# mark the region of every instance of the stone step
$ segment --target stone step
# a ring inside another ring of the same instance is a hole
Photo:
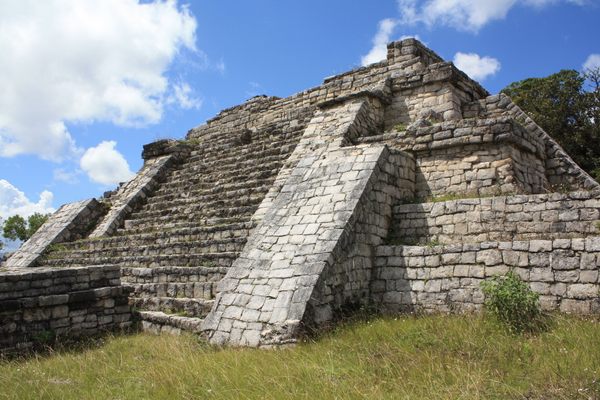
[[[163,229],[176,228],[183,226],[191,227],[205,225],[211,225],[214,221],[218,223],[226,221],[240,221],[243,216],[247,220],[254,214],[260,203],[253,205],[216,209],[187,213],[183,212],[169,215],[158,215],[151,213],[145,213],[141,212],[132,219],[126,220],[124,224],[125,229],[155,229],[159,228]]]
[[[180,197],[188,197],[201,198],[207,195],[209,201],[211,195],[219,194],[225,197],[234,197],[245,192],[252,192],[264,186],[270,186],[279,169],[267,173],[262,172],[262,176],[250,177],[250,178],[240,175],[236,175],[232,178],[227,180],[213,181],[206,181],[198,177],[186,179],[178,179],[170,181],[164,185],[154,193],[150,201],[159,200],[162,198],[169,198],[169,196]]]
[[[179,316],[178,315],[168,314],[158,311],[141,311],[137,313],[141,323],[141,331],[157,334],[164,333],[179,335],[183,332],[200,333],[203,319],[199,318]]]
[[[187,182],[179,187],[175,186],[171,186],[167,189],[160,192],[156,192],[148,200],[147,204],[151,204],[155,202],[168,201],[179,198],[193,198],[197,199],[203,196],[214,196],[222,193],[227,197],[236,193],[250,193],[259,190],[264,190],[272,185],[275,177],[270,177],[263,179],[256,179],[227,183],[195,185],[188,184]]]
[[[230,206],[239,206],[249,204],[254,204],[263,200],[271,187],[271,183],[256,187],[239,190],[220,192],[216,191],[213,193],[196,195],[192,192],[181,193],[178,195],[174,193],[154,198],[145,205],[138,211],[131,214],[131,217],[143,211],[173,210],[179,208],[194,209]]]
[[[204,226],[189,228],[178,228],[178,229],[126,234],[122,231],[113,236],[79,240],[79,241],[63,243],[54,247],[63,251],[111,248],[120,246],[125,241],[136,246],[145,246],[155,244],[164,244],[188,241],[206,242],[217,241],[226,241],[232,238],[244,238],[248,237],[255,224],[250,222],[228,224],[211,226]]]
[[[217,179],[209,180],[202,176],[202,172],[198,172],[195,177],[183,178],[179,178],[168,181],[157,190],[154,194],[158,200],[165,195],[170,195],[177,194],[187,196],[193,195],[197,197],[207,195],[223,192],[231,194],[237,190],[251,189],[262,186],[270,185],[279,172],[280,168],[271,168],[260,170],[256,170],[247,174],[233,174],[227,177],[222,177]]]
[[[127,267],[121,267],[121,282],[145,284],[152,283],[175,283],[216,282],[220,281],[227,271],[227,267],[205,267],[201,266],[197,267],[166,266],[168,267],[143,268]]]
[[[268,170],[279,170],[289,155],[277,156],[270,156],[263,159],[258,156],[254,159],[246,161],[237,159],[236,164],[228,165],[216,164],[218,165],[204,165],[199,162],[182,164],[182,167],[172,171],[171,180],[170,182],[177,183],[181,181],[186,182],[191,180],[196,184],[224,181],[233,176],[245,176],[252,178],[253,174]]]
[[[238,237],[243,237],[248,235],[250,230],[254,228],[256,224],[250,220],[250,217],[246,216],[243,218],[234,218],[212,219],[202,224],[195,224],[192,226],[186,223],[183,224],[177,223],[161,226],[158,230],[129,228],[130,229],[119,228],[113,237],[116,238],[134,235],[137,237],[160,237],[165,240],[172,237],[183,236],[188,237],[192,240],[209,240],[215,238]]]
[[[193,231],[199,229],[209,229],[213,227],[223,226],[237,224],[249,224],[252,215],[247,215],[232,217],[219,217],[199,219],[194,221],[161,221],[161,224],[154,225],[150,222],[126,228],[118,228],[115,236],[125,236],[133,234],[160,234],[161,232],[182,231]]]
[[[123,282],[123,285],[131,290],[131,296],[139,298],[161,297],[180,298],[192,298],[209,300],[214,298],[216,294],[215,292],[217,282],[175,282],[153,283],[139,283]]]
[[[226,200],[219,200],[209,203],[195,202],[189,201],[183,205],[169,207],[170,203],[166,202],[162,204],[148,207],[144,207],[140,210],[130,215],[124,222],[124,227],[135,227],[148,222],[157,222],[159,223],[171,221],[194,221],[217,216],[221,217],[225,216],[228,217],[242,215],[253,214],[264,198],[263,195],[240,200],[242,201],[232,200],[229,205]]]
[[[276,148],[245,154],[226,154],[222,153],[213,158],[197,157],[193,157],[189,159],[178,168],[172,172],[172,176],[173,180],[182,179],[184,180],[192,178],[198,181],[213,181],[226,178],[234,174],[247,175],[253,172],[268,169],[278,169],[288,158],[290,153],[282,152],[281,149]]]
[[[213,158],[208,158],[202,155],[191,156],[185,163],[186,167],[193,169],[200,169],[206,172],[215,171],[223,171],[230,168],[235,169],[250,169],[258,164],[265,164],[275,162],[280,162],[285,161],[291,152],[286,151],[282,151],[282,148],[276,146],[280,143],[274,143],[272,147],[259,149],[245,153],[239,154],[222,153],[218,154]]]
[[[210,300],[191,298],[154,297],[130,297],[129,300],[131,306],[135,309],[142,311],[158,311],[167,314],[173,314],[187,317],[204,318],[210,310],[215,300]]]
[[[214,266],[229,267],[239,254],[238,252],[226,252],[222,253],[182,254],[132,256],[114,257],[93,257],[81,258],[76,260],[44,258],[39,263],[40,266],[56,267],[69,267],[110,264],[130,266],[131,267],[155,267],[175,265],[198,266]]]
[[[251,143],[242,145],[232,145],[232,142],[226,143],[214,143],[204,142],[192,151],[190,159],[193,160],[204,159],[208,160],[217,158],[225,153],[227,154],[226,159],[230,158],[234,155],[237,156],[246,154],[250,155],[258,153],[265,150],[275,149],[285,153],[291,153],[300,139],[303,129],[295,130],[295,134],[291,134],[279,136],[265,136],[252,141]]]
[[[129,240],[125,237],[118,241],[108,242],[104,242],[102,247],[98,246],[90,246],[86,248],[63,250],[56,250],[47,257],[52,258],[63,258],[67,256],[73,259],[89,257],[93,255],[97,255],[105,257],[115,257],[141,255],[178,254],[195,254],[214,253],[237,252],[242,250],[247,240],[245,237],[220,239],[216,240],[197,241],[191,240],[175,241],[169,240],[162,243],[153,243],[141,244]]]

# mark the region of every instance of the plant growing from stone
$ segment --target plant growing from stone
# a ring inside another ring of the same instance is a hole
[[[517,333],[535,332],[541,328],[541,319],[542,315],[539,303],[539,294],[535,292],[513,271],[509,271],[506,275],[501,277],[497,276],[487,281],[482,282],[482,290],[486,297],[485,303],[486,309],[500,322],[507,327],[510,332]]]

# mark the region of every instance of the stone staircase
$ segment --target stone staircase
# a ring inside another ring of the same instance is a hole
[[[413,39],[390,43],[385,61],[325,79],[323,84],[283,99],[260,96],[225,111],[188,133],[185,141],[163,140],[144,146],[144,166],[137,176],[107,199],[78,202],[62,207],[7,263],[11,268],[54,267],[120,268],[122,281],[144,329],[155,332],[201,332],[211,343],[266,347],[296,342],[301,336],[336,322],[348,310],[375,305],[385,311],[461,312],[480,309],[483,302],[480,282],[513,269],[539,294],[545,309],[587,314],[600,312],[600,185],[573,162],[560,146],[505,95],[492,96],[466,75]],[[559,188],[570,188],[568,193],[550,193]]]
[[[122,284],[131,288],[130,303],[138,313],[144,330],[178,332],[182,330],[198,332],[202,318],[210,311],[216,292],[216,283],[220,281],[243,248],[257,221],[250,220],[272,186],[279,171],[294,149],[302,133],[302,125],[284,132],[268,125],[252,133],[243,143],[236,134],[188,140],[192,148],[190,156],[182,163],[172,168],[159,186],[138,209],[132,211],[112,236],[83,239],[54,246],[37,265],[51,267],[67,267],[112,264],[121,266]]]

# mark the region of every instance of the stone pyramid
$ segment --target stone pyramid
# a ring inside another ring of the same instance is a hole
[[[137,318],[142,330],[176,332],[184,330],[200,333],[213,343],[262,347],[296,342],[304,334],[319,330],[361,307],[386,312],[458,312],[479,310],[484,300],[480,285],[486,278],[514,270],[539,294],[544,309],[587,314],[599,312],[600,187],[535,123],[505,95],[490,96],[480,85],[414,39],[389,43],[387,60],[328,78],[321,85],[286,98],[258,96],[223,112],[187,134],[185,140],[163,140],[144,146],[144,164],[136,177],[104,197],[65,205],[0,269],[0,332],[4,332],[0,347],[13,348],[32,346],[36,332],[48,330],[59,335],[76,336],[131,326]]]

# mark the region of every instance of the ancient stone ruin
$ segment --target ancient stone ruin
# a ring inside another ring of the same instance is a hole
[[[537,125],[505,95],[490,96],[486,90],[417,41],[410,39],[389,44],[387,60],[326,79],[322,85],[286,98],[258,96],[225,111],[188,133],[184,141],[162,140],[143,147],[144,165],[135,178],[104,198],[65,205],[9,260],[0,274],[0,348],[17,350],[31,346],[46,334],[73,337],[129,327],[137,320],[141,330],[200,333],[212,343],[248,346],[268,346],[294,342],[304,334],[325,327],[355,309],[366,306],[384,312],[458,312],[479,310],[484,300],[480,284],[485,279],[514,269],[539,294],[544,309],[586,314],[599,312],[600,218],[600,187]]]

